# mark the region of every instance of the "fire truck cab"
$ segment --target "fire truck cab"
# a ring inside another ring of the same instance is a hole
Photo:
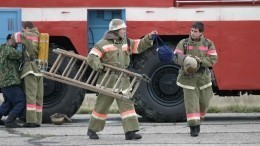
[[[108,28],[109,21],[114,18],[119,18],[125,20],[127,25],[127,37],[137,39],[142,37],[153,30],[157,30],[160,36],[163,40],[171,45],[173,49],[180,40],[189,37],[190,25],[195,21],[203,21],[205,25],[205,31],[204,36],[212,40],[215,44],[219,58],[218,63],[212,68],[213,86],[215,94],[223,96],[230,95],[234,96],[243,93],[256,94],[260,94],[260,83],[258,63],[256,60],[260,54],[259,49],[258,40],[260,33],[260,1],[256,0],[211,0],[203,1],[195,0],[191,1],[185,0],[165,0],[161,1],[139,0],[130,0],[126,1],[112,0],[101,1],[95,0],[66,0],[42,1],[36,2],[32,0],[14,0],[1,2],[0,11],[0,43],[4,42],[7,34],[16,32],[21,30],[21,23],[24,21],[32,21],[39,31],[50,34],[50,49],[59,48],[77,53],[86,56],[96,42],[101,39],[104,33]],[[132,60],[133,67],[132,70],[138,73],[147,74],[153,81],[149,83],[142,82],[135,95],[137,101],[135,106],[138,114],[151,121],[158,122],[169,122],[184,121],[186,117],[185,113],[182,89],[176,85],[176,80],[180,66],[173,63],[163,63],[159,61],[155,46],[138,55],[133,55]],[[70,117],[74,115],[82,104],[86,91],[82,89],[50,80],[44,79],[45,86],[44,95],[43,122],[50,122],[50,115],[57,113],[65,114]],[[57,57],[50,50],[49,59],[49,65],[51,66]],[[77,65],[71,70],[76,71]]]

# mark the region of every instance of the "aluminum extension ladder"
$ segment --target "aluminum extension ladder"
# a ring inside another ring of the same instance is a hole
[[[148,82],[151,80],[145,75],[143,75],[119,68],[106,64],[102,63],[105,68],[106,72],[99,85],[95,85],[99,75],[99,72],[92,70],[91,74],[90,75],[87,79],[86,81],[83,81],[85,73],[89,66],[87,63],[87,58],[84,56],[79,55],[74,53],[75,52],[70,52],[60,49],[54,49],[53,52],[58,54],[58,56],[53,65],[50,69],[49,71],[42,70],[43,76],[48,79],[54,80],[60,82],[70,85],[82,88],[103,94],[119,99],[133,102],[134,101],[133,96],[139,86],[142,79]],[[126,89],[126,93],[123,94],[120,90],[120,80],[123,76],[124,75],[128,76],[131,78],[130,82],[130,86]],[[118,79],[112,89],[111,91],[111,88],[107,88],[107,86],[111,78],[111,74],[116,71],[118,74]],[[81,62],[81,64],[76,74],[72,76],[72,68],[77,62]],[[65,63],[66,66],[62,73],[58,72],[59,68]],[[69,59],[69,61],[64,61],[65,57]]]

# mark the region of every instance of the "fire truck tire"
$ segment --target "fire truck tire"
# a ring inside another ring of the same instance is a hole
[[[179,66],[173,63],[165,64],[159,61],[157,54],[156,48],[150,48],[141,54],[135,57],[133,63],[134,70],[138,73],[145,74],[151,78],[151,82],[149,83],[142,81],[134,96],[136,100],[136,104],[135,106],[137,114],[141,115],[145,119],[149,121],[156,122],[180,122],[186,120],[184,101],[182,88],[178,87],[176,84],[176,79],[178,74]]]
[[[82,104],[83,101],[85,96],[85,90],[77,87],[72,86],[55,81],[44,78],[44,93],[43,114],[43,122],[46,123],[52,122],[50,116],[56,113],[63,114],[67,115],[68,117],[72,117],[78,110]],[[51,53],[51,55],[49,55],[49,66],[51,67],[55,60],[56,60],[57,56],[55,53]],[[66,63],[62,64],[58,72],[60,75],[62,73],[66,66],[64,64]],[[71,72],[71,73],[75,75],[77,70],[75,66],[74,67]],[[66,60],[65,61],[66,57],[63,62],[69,61],[70,60]]]

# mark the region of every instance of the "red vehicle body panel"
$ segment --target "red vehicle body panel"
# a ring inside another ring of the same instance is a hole
[[[155,0],[154,1],[148,0],[51,0],[36,1],[34,0],[13,0],[11,1],[6,1],[4,2],[4,6],[9,7],[18,7],[16,6],[23,7],[70,7],[172,7],[174,3],[174,1],[172,0],[163,0],[159,1]]]
[[[214,70],[219,90],[260,90],[260,71],[259,64],[257,59],[260,55],[259,39],[260,33],[260,20],[221,20],[222,15],[220,17],[219,21],[203,20],[205,24],[205,31],[204,35],[215,43],[219,58],[218,63],[214,66]],[[32,0],[15,0],[11,1],[5,1],[1,2],[2,7],[43,8],[66,8],[71,7],[75,8],[79,7],[96,8],[104,9],[111,8],[140,7],[166,8],[173,7],[177,8],[180,7],[179,11],[189,8],[199,9],[195,12],[201,13],[200,6],[212,7],[216,6],[231,7],[239,5],[245,6],[259,6],[259,1],[242,1],[238,2],[232,1],[208,1],[208,3],[201,1],[196,3],[194,2],[182,1],[166,0],[159,1],[143,0],[129,0],[125,1],[119,0],[108,0],[104,1],[92,0],[65,0],[43,1],[36,2]],[[46,32],[50,34],[50,36],[64,36],[68,37],[75,47],[80,55],[87,55],[87,39],[88,21],[34,21],[35,24],[41,32]],[[128,36],[131,38],[139,38],[153,30],[158,30],[159,34],[167,36],[188,35],[192,21],[182,20],[149,21],[143,20],[144,21],[127,20],[127,26]],[[173,14],[161,14],[164,15],[175,15]],[[253,14],[251,15],[259,15],[259,13]],[[184,5],[188,7],[181,7]],[[147,11],[148,14],[151,11]]]

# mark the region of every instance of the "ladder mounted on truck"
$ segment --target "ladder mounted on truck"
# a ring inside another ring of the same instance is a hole
[[[141,80],[143,79],[148,82],[151,80],[145,75],[143,75],[119,68],[103,63],[103,65],[105,68],[105,74],[101,81],[99,85],[95,85],[96,82],[100,73],[97,71],[92,70],[90,75],[85,82],[84,77],[89,66],[87,63],[87,57],[76,54],[74,52],[70,52],[60,49],[54,49],[53,52],[58,54],[57,58],[52,66],[49,71],[41,70],[45,78],[53,80],[64,83],[70,85],[82,88],[103,94],[119,99],[134,102],[133,96],[137,89],[140,84]],[[123,76],[127,76],[130,77],[130,86],[125,90],[123,91],[127,91],[122,94],[120,86],[120,81]],[[117,73],[118,78],[115,84],[112,89],[107,87],[113,73]],[[81,64],[76,74],[72,74],[72,69],[75,64],[80,62]],[[58,72],[59,68],[64,65],[66,66],[63,72]],[[66,57],[70,61],[64,61]]]

